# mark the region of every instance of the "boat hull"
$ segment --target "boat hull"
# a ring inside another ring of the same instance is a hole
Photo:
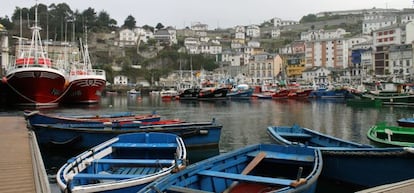
[[[37,124],[55,124],[59,123],[64,124],[102,124],[106,122],[110,122],[114,123],[126,121],[154,122],[160,121],[161,117],[157,114],[137,115],[133,113],[128,112],[120,113],[116,113],[107,115],[75,116],[71,116],[44,114],[37,111],[30,111],[26,110],[24,113],[25,118],[29,126]]]
[[[102,79],[84,78],[83,79],[79,79],[71,81],[69,85],[69,89],[63,98],[62,102],[67,103],[82,103],[86,104],[99,103],[100,101],[103,89],[105,88],[106,80]]]
[[[195,148],[218,147],[221,133],[222,125],[212,122],[202,122],[198,123],[185,123],[156,125],[144,125],[132,127],[104,127],[106,126],[84,128],[86,127],[77,127],[72,124],[33,124],[30,128],[34,131],[41,146],[63,148],[83,149],[92,147],[116,136],[120,134],[130,133],[157,132],[172,133],[181,137],[188,148]]]
[[[397,119],[397,124],[402,127],[414,127],[414,118],[402,118],[398,120]]]
[[[27,68],[17,69],[11,72],[6,76],[7,84],[10,88],[12,92],[12,95],[10,95],[9,100],[16,104],[20,105],[37,106],[50,106],[57,105],[60,101],[62,97],[65,93],[66,85],[66,80],[64,75],[60,71],[49,68],[35,67],[31,68]]]
[[[359,96],[362,98],[368,99],[375,100],[373,99],[380,100],[381,100],[384,105],[395,105],[410,106],[414,105],[414,95],[410,94],[402,93],[390,93],[388,94],[382,94],[378,95],[374,94],[363,94]]]
[[[414,160],[414,149],[410,148],[377,148],[369,145],[361,144],[337,138],[308,129],[297,126],[278,126],[276,127],[268,127],[268,133],[277,143],[285,145],[299,145],[311,147],[321,150],[324,164],[321,177],[332,180],[348,183],[354,185],[365,187],[371,187],[387,183],[396,182],[414,177],[414,166],[412,163]]]
[[[231,92],[227,94],[228,98],[231,100],[250,100],[253,94],[253,90],[249,90],[247,91],[243,91]]]
[[[414,178],[414,165],[412,164],[414,160],[414,154],[413,149],[409,150],[409,148],[362,148],[358,149],[353,148],[349,149],[336,150],[334,149],[328,150],[321,150],[322,152],[324,164],[323,168],[322,177],[348,183],[365,187],[372,187],[388,183],[398,182],[404,180]]]

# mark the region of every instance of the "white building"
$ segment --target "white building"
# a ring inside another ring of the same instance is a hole
[[[176,44],[177,44],[176,30],[174,28],[168,27],[169,28],[157,30],[154,34],[154,37],[158,42],[169,45]]]
[[[256,38],[260,37],[260,30],[259,26],[255,25],[249,25],[246,30],[246,35],[247,37]]]
[[[129,78],[123,75],[117,75],[119,76],[115,76],[114,79],[114,85],[128,85],[129,80],[127,79]]]
[[[339,38],[343,38],[347,33],[344,29],[340,28],[339,28],[335,30],[326,30],[322,29],[318,30],[310,30],[306,32],[301,32],[301,40],[310,41],[319,40],[334,39]]]
[[[198,49],[198,48],[200,44],[200,43],[199,39],[193,37],[189,37],[184,39],[184,45],[187,51],[187,53],[194,54],[196,54],[200,52]]]
[[[305,67],[315,67],[338,68],[346,68],[348,64],[348,49],[346,41],[342,37],[337,39],[323,40],[312,41],[308,41],[305,43],[306,47],[305,56],[305,60],[306,64]]]
[[[412,22],[410,22],[405,25],[405,35],[406,37],[405,42],[406,44],[413,43],[414,41],[414,21]]]
[[[388,67],[389,67],[388,71],[392,74],[401,78],[403,78],[407,77],[414,72],[413,63],[413,53],[412,44],[403,44],[401,45],[391,45],[389,51],[389,63]]]
[[[199,22],[196,22],[191,25],[191,29],[195,31],[206,31],[208,30],[208,26],[207,24],[203,24]]]
[[[240,66],[244,64],[244,60],[243,53],[239,52],[224,51],[222,55],[222,62],[226,62],[229,63],[229,66]]]
[[[382,13],[372,13],[370,14],[366,14],[364,15],[364,19],[362,25],[362,33],[365,34],[369,34],[374,31],[379,29],[382,28],[396,24],[397,24],[397,15],[388,13],[386,14],[387,13],[380,14]]]
[[[136,37],[134,31],[126,28],[127,29],[121,29],[119,32],[119,41],[118,45],[119,47],[132,46],[136,45]]]
[[[311,68],[307,68],[303,71],[302,76],[304,82],[311,83],[320,84],[324,84],[326,85],[330,83],[329,77],[331,73],[331,72],[328,68],[322,67],[313,67]]]
[[[149,39],[155,38],[154,37],[154,35],[152,31],[144,29],[145,28],[138,27],[136,28],[134,28],[133,31],[135,34],[135,40],[138,40],[142,42],[147,43]]]
[[[245,40],[246,36],[246,31],[244,26],[236,26],[235,29],[235,39],[240,39]]]
[[[273,29],[272,27],[271,34],[271,38],[279,38],[281,34],[281,30],[279,28],[275,27]]]
[[[402,38],[403,32],[403,28],[401,27],[402,26],[397,24],[395,25],[394,25],[378,29],[374,31],[373,30],[372,36],[373,34],[373,43],[374,47],[386,45],[399,44],[400,44],[404,43],[404,39]]]
[[[299,22],[298,21],[288,20],[283,20],[280,18],[275,17],[271,20],[273,20],[273,24],[276,28],[277,27],[292,25],[299,24]]]
[[[248,42],[247,45],[248,47],[259,48],[260,46],[260,42],[256,40],[252,40]]]

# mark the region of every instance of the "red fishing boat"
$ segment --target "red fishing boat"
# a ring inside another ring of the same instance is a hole
[[[83,57],[83,61],[77,62],[71,65],[71,69],[69,75],[69,87],[67,92],[63,99],[63,103],[85,103],[87,104],[98,103],[100,100],[102,92],[106,84],[106,75],[104,70],[98,69],[93,69],[91,63],[89,55],[88,47],[86,43],[81,50],[81,53]],[[80,44],[82,48],[82,41]]]
[[[32,28],[32,39],[28,48],[22,46],[22,38],[20,38],[16,60],[6,68],[6,76],[2,78],[3,83],[7,84],[11,91],[8,101],[19,105],[42,106],[56,106],[66,91],[66,73],[63,67],[53,63],[51,59],[47,57],[47,53],[43,48],[40,35],[41,28],[38,26],[37,19],[37,6],[35,6],[35,23]]]

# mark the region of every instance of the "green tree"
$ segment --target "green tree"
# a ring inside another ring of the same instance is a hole
[[[82,14],[81,20],[83,25],[81,27],[82,31],[83,30],[85,29],[83,27],[87,26],[88,28],[89,29],[94,32],[98,32],[99,31],[99,27],[97,24],[97,18],[98,18],[96,13],[94,9],[90,7],[89,8],[83,11]]]
[[[151,30],[149,31],[154,32],[154,27],[148,25],[145,25],[141,27],[146,30]]]
[[[47,15],[49,19],[42,22],[47,22],[49,27],[49,37],[55,40],[64,40],[65,31],[67,21],[72,17],[73,13],[73,12],[70,8],[66,3],[62,3],[56,4],[52,3],[49,7],[49,11]]]
[[[155,28],[158,30],[165,28],[164,27],[164,25],[160,23],[158,23]]]
[[[97,24],[96,24],[101,30],[106,32],[110,30],[114,30],[116,26],[117,23],[116,20],[112,19],[106,11],[100,11],[97,18]]]
[[[313,22],[317,21],[317,16],[314,14],[309,14],[307,15],[302,17],[300,21],[300,23],[306,23]]]
[[[0,17],[0,24],[2,24],[6,30],[11,30],[13,28],[13,24],[8,17],[9,16],[4,16],[6,17]]]
[[[123,27],[125,27],[129,29],[132,29],[136,27],[136,22],[135,18],[131,15],[127,16],[127,17],[124,22]]]

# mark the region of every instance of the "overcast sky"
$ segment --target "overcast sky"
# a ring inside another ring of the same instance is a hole
[[[284,20],[294,20],[299,21],[302,16],[325,11],[332,11],[375,8],[394,8],[398,9],[407,8],[413,8],[413,0],[352,0],[302,0],[71,0],[66,2],[72,10],[76,10],[83,11],[89,7],[94,8],[97,13],[103,10],[109,13],[110,17],[116,19],[119,27],[123,24],[128,15],[132,15],[137,21],[137,26],[141,26],[146,24],[153,26],[160,22],[165,26],[172,26],[178,28],[183,28],[190,25],[195,22],[200,22],[208,25],[209,29],[233,27],[239,25],[259,24],[274,17],[278,17]],[[27,8],[31,7],[37,2],[34,0],[4,0],[0,6],[0,17],[11,16],[16,7]],[[38,3],[49,5],[52,3],[61,3],[64,1],[54,0],[39,0]]]

